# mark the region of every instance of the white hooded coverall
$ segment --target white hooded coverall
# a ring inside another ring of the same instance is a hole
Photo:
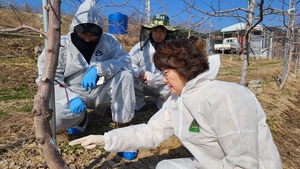
[[[58,65],[56,71],[55,79],[62,84],[66,84],[68,86],[67,91],[69,100],[78,96],[83,99],[88,109],[98,109],[111,104],[112,118],[113,121],[121,123],[125,123],[130,122],[134,115],[135,99],[133,77],[131,73],[131,63],[129,55],[123,48],[116,38],[110,34],[103,32],[103,33],[95,49],[90,61],[89,65],[83,56],[71,41],[71,33],[73,33],[75,26],[82,23],[93,23],[101,27],[104,32],[105,29],[104,22],[98,8],[94,5],[93,0],[86,0],[78,9],[70,26],[70,31],[68,35],[61,37]],[[66,129],[74,126],[80,123],[84,117],[84,113],[76,114],[71,113],[67,106],[68,103],[65,90],[65,89],[55,84],[55,96],[56,122],[57,130]],[[93,64],[97,69],[97,75],[105,77],[105,82],[97,86],[97,88],[87,91],[81,85],[81,81],[86,73]],[[37,83],[39,83],[42,76],[46,61],[45,51],[44,50],[38,59],[38,74]]]
[[[161,73],[158,69],[155,68],[153,61],[153,56],[155,52],[155,49],[151,43],[149,39],[148,41],[141,52],[140,47],[140,43],[137,43],[129,52],[131,58],[132,66],[132,73],[134,77],[134,81],[136,101],[136,106],[135,110],[137,111],[141,109],[145,104],[145,96],[149,95],[153,97],[155,99],[157,108],[160,109],[165,101],[166,101],[170,94],[170,91],[166,84],[163,81],[163,77]],[[145,71],[147,75],[148,84],[145,84],[139,79],[139,75],[141,71]]]
[[[169,160],[164,160],[157,164],[157,168],[162,169],[172,168],[227,169],[281,169],[282,165],[279,153],[273,141],[272,136],[266,121],[266,116],[261,106],[256,98],[250,90],[238,84],[213,80],[217,74],[220,64],[219,55],[209,56],[210,68],[208,72],[204,72],[193,79],[187,82],[180,96],[171,95],[160,110],[152,117],[147,124],[142,124],[110,131],[105,134],[105,150],[113,152],[132,150],[147,149],[155,147],[174,134],[175,134],[186,148],[193,154],[194,158],[185,158]],[[194,119],[198,124],[198,131],[190,131]]]

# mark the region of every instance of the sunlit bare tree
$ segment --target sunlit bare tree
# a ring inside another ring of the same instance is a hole
[[[250,45],[250,41],[251,41],[250,37],[251,32],[258,24],[262,22],[265,16],[278,16],[289,17],[290,22],[294,19],[291,13],[284,11],[284,6],[286,6],[285,1],[280,1],[282,4],[282,9],[278,9],[271,6],[273,1],[268,1],[266,5],[264,0],[257,1],[255,0],[248,0],[248,7],[244,8],[238,7],[230,9],[222,10],[212,5],[210,6],[211,10],[209,11],[205,11],[201,9],[195,7],[193,3],[188,2],[187,0],[183,0],[189,7],[202,14],[206,16],[206,18],[215,17],[227,17],[236,18],[239,20],[243,20],[247,23],[245,32],[246,42],[245,53],[242,57],[242,67],[240,79],[240,84],[246,86],[247,75],[247,71],[249,64],[249,54],[251,50]],[[290,33],[294,33],[295,25],[290,23],[286,27]],[[288,45],[286,49],[291,55],[294,49],[293,45]],[[284,83],[288,76],[288,72],[285,77],[284,75],[281,82],[280,88],[283,88]],[[291,56],[289,56],[286,61],[289,63],[284,71],[289,71],[290,62]],[[290,40],[294,41],[292,38],[296,36],[289,36]],[[297,2],[293,2],[293,4],[299,3],[299,0]],[[283,20],[283,25],[287,25],[286,24]],[[255,15],[255,11],[259,11],[256,13]],[[243,12],[245,14],[239,14]],[[295,14],[296,12],[292,13]]]

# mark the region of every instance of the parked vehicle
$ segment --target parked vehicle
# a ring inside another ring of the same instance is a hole
[[[236,37],[232,37],[230,38],[226,38],[224,39],[222,44],[215,44],[214,46],[214,50],[220,52],[221,54],[223,50],[225,52],[223,53],[228,53],[233,54],[237,52],[237,51],[239,52],[241,51],[241,47],[240,43]]]

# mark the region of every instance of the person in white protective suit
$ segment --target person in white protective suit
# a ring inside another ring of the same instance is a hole
[[[79,7],[70,26],[70,32],[66,35],[61,37],[61,46],[59,52],[58,64],[55,76],[55,97],[56,119],[56,129],[61,130],[68,129],[68,134],[81,134],[86,128],[88,120],[86,108],[97,110],[110,105],[112,114],[112,120],[121,126],[127,124],[131,121],[134,116],[135,100],[133,77],[131,73],[131,62],[129,54],[123,48],[116,38],[112,35],[104,32],[105,29],[104,22],[99,10],[92,0],[85,0]],[[46,59],[46,54],[44,50],[38,59],[38,73],[37,84],[41,83],[40,79],[44,76],[44,70]]]
[[[152,96],[155,100],[157,109],[160,109],[170,94],[170,90],[163,81],[162,82],[163,77],[160,71],[155,68],[152,58],[155,51],[158,46],[163,42],[170,41],[171,33],[173,33],[177,30],[171,27],[170,28],[169,16],[162,14],[157,14],[152,18],[151,23],[147,24],[141,26],[141,35],[145,33],[143,32],[146,30],[150,31],[145,40],[142,40],[142,35],[141,37],[141,41],[134,46],[129,52],[131,57],[132,65],[132,73],[134,77],[135,94],[136,98],[136,104],[135,111],[139,111],[145,104],[145,96]]]
[[[282,165],[279,153],[274,142],[269,128],[266,122],[266,116],[260,104],[253,93],[245,87],[235,83],[214,80],[218,72],[220,65],[220,59],[218,55],[207,56],[199,50],[194,41],[184,38],[177,40],[162,44],[157,50],[153,58],[156,67],[163,72],[164,77],[164,81],[169,87],[171,91],[171,95],[160,110],[152,117],[147,124],[143,124],[135,125],[107,132],[102,135],[91,135],[69,142],[70,145],[80,144],[86,148],[93,148],[99,146],[110,152],[133,149],[147,149],[155,147],[174,134],[191,153],[194,157],[165,160],[158,163],[156,169],[191,169],[195,168],[206,169],[281,169]]]

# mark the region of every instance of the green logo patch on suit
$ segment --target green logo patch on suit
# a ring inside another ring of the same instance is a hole
[[[195,119],[194,119],[191,124],[189,128],[189,131],[192,132],[200,133],[200,130],[199,125]]]

